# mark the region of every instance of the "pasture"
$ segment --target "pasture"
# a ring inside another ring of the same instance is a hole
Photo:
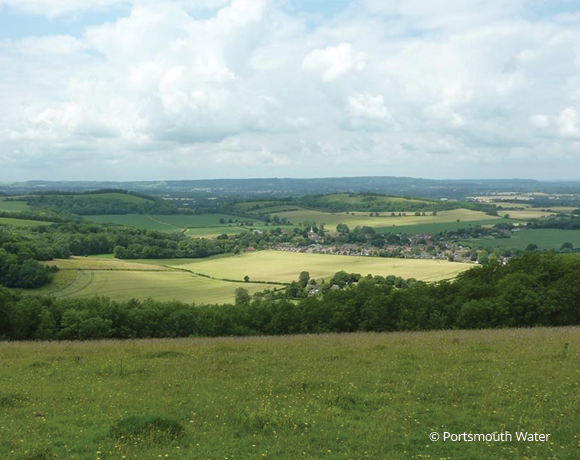
[[[0,199],[0,212],[18,212],[30,210],[30,206],[24,201],[13,201],[4,199]]]
[[[123,193],[116,193],[112,192],[110,193],[78,194],[66,195],[76,199],[114,199],[123,201],[139,205],[147,203],[152,203],[153,200],[129,194]],[[47,196],[53,196],[52,194]]]
[[[33,227],[47,225],[51,225],[51,222],[24,219],[14,218],[0,217],[0,225],[14,226],[27,227]]]
[[[580,248],[580,230],[541,229],[523,229],[513,233],[511,238],[500,239],[488,238],[467,239],[462,241],[465,244],[474,247],[510,249],[525,249],[531,244],[536,244],[540,249],[545,250],[553,249],[557,250],[561,248],[562,244],[568,242],[572,243],[575,248]]]
[[[203,230],[207,228],[223,227],[225,229],[229,228],[228,221],[236,222],[241,221],[245,222],[256,221],[255,219],[223,214],[178,215],[153,215],[130,214],[126,215],[97,215],[84,217],[84,220],[101,223],[109,223],[126,226],[130,226],[146,230],[152,230],[171,233],[184,232],[190,228],[198,228],[201,230],[191,232],[192,235],[212,235],[224,233],[228,233],[228,229],[222,232]],[[220,223],[221,218],[226,223]]]
[[[525,223],[525,221],[518,221],[514,219],[495,219],[491,218],[490,220],[485,220],[470,222],[462,222],[431,223],[421,224],[375,228],[376,233],[393,233],[411,235],[427,233],[438,233],[448,231],[455,231],[468,228],[472,226],[492,227],[497,224],[502,223],[512,223],[516,225],[519,223]]]
[[[50,284],[39,289],[24,291],[30,294],[41,294],[52,295],[58,298],[73,298],[99,296],[105,296],[115,300],[145,299],[150,298],[161,301],[177,300],[187,303],[203,304],[208,303],[229,303],[234,301],[235,290],[239,287],[245,288],[250,294],[267,289],[282,288],[275,285],[247,283],[243,282],[237,283],[211,279],[162,265],[167,261],[145,261],[136,262],[105,258],[91,258],[75,257],[70,259],[45,262],[49,265],[56,265],[61,269]],[[184,263],[193,260],[188,258]]]
[[[313,279],[328,279],[341,270],[360,274],[364,276],[368,274],[385,276],[392,275],[428,281],[434,281],[451,278],[474,266],[470,264],[454,263],[442,260],[396,259],[371,257],[313,254],[278,251],[258,251],[245,253],[236,256],[207,259],[192,259],[186,264],[181,263],[173,266],[216,278],[223,279],[241,280],[247,275],[254,281],[279,282],[291,282],[297,280],[301,271],[308,271]]]
[[[439,212],[435,215],[428,213],[424,216],[415,216],[413,212],[409,212],[404,216],[395,216],[391,217],[389,213],[383,213],[378,217],[372,217],[367,213],[330,213],[319,211],[301,209],[303,210],[282,212],[274,213],[280,217],[285,217],[291,222],[295,224],[299,224],[305,221],[314,222],[318,224],[325,224],[327,230],[333,231],[338,223],[343,223],[349,226],[351,229],[357,226],[366,226],[378,228],[421,225],[427,224],[458,222],[474,222],[495,220],[499,219],[479,211],[461,209]]]
[[[37,459],[105,460],[120,459],[309,459],[577,459],[580,394],[577,365],[580,359],[580,328],[410,333],[318,335],[280,337],[78,342],[0,342],[0,354],[5,371],[0,374],[0,458],[24,460]],[[510,432],[514,439],[504,442],[470,442],[430,441],[431,432],[476,433]],[[517,442],[515,432],[550,433],[549,442]]]

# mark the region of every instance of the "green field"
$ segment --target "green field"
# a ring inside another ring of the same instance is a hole
[[[145,230],[151,230],[169,233],[174,233],[183,232],[182,228],[159,220],[151,216],[138,214],[130,214],[126,215],[102,215],[86,216],[83,218],[87,221],[99,223],[110,223],[125,226],[129,226]]]
[[[4,199],[0,199],[0,211],[9,212],[18,212],[30,210],[30,206],[24,201],[8,201]]]
[[[45,225],[50,225],[51,222],[40,221],[23,219],[12,218],[0,217],[0,225],[18,226],[25,227],[33,227]]]
[[[416,216],[411,211],[404,216],[400,216],[390,217],[390,213],[384,213],[378,217],[372,217],[367,213],[329,213],[318,211],[304,209],[297,211],[279,212],[274,214],[280,217],[285,217],[291,222],[295,224],[299,224],[305,221],[311,221],[319,224],[323,223],[328,230],[334,230],[337,224],[342,223],[348,225],[351,229],[357,226],[368,226],[376,228],[385,228],[394,226],[411,226],[428,224],[447,223],[451,223],[459,221],[464,222],[478,222],[483,221],[500,220],[482,212],[463,209],[439,212],[434,216],[429,213],[425,216]]]
[[[570,242],[576,247],[580,247],[580,230],[539,229],[525,229],[514,232],[511,238],[502,239],[486,238],[463,240],[463,243],[472,246],[488,248],[513,249],[526,249],[528,245],[535,244],[541,249],[545,250],[556,249],[560,249],[563,243]]]
[[[421,199],[394,196],[372,195],[350,194],[331,194],[322,196],[317,201],[322,204],[327,203],[342,203],[350,205],[367,203],[380,204],[400,203],[421,204],[429,205],[435,203],[432,201]]]
[[[265,284],[225,282],[195,275],[189,272],[164,266],[169,260],[157,261],[125,261],[107,258],[90,258],[77,257],[68,259],[46,262],[47,265],[56,265],[61,269],[50,284],[39,289],[24,291],[30,294],[43,294],[52,295],[58,298],[82,298],[94,296],[105,296],[115,300],[145,299],[149,297],[160,301],[178,300],[183,302],[200,304],[209,303],[228,303],[234,301],[235,290],[239,287],[245,288],[250,294],[267,289],[278,289],[283,286]],[[183,263],[190,262],[194,259],[186,259]]]
[[[222,234],[230,235],[244,233],[248,231],[247,228],[238,227],[232,226],[219,226],[215,227],[206,227],[190,228],[186,230],[186,235],[194,237],[212,238]]]
[[[377,228],[375,229],[377,233],[392,233],[412,235],[414,234],[433,233],[438,233],[446,231],[456,231],[460,229],[465,229],[471,226],[493,226],[499,223],[525,223],[525,221],[518,221],[514,219],[491,219],[486,220],[467,222],[456,222],[436,223],[385,227]]]
[[[221,226],[228,229],[228,223],[220,224],[219,219],[238,221],[252,221],[256,222],[256,219],[242,217],[224,214],[177,215],[153,215],[129,214],[127,215],[102,215],[86,216],[84,220],[101,223],[111,223],[126,226],[132,226],[141,229],[173,233],[182,232],[189,228],[199,228],[201,229]],[[207,234],[214,234],[227,233],[227,231],[222,232],[207,232]],[[195,234],[203,235],[205,230],[201,230]]]
[[[257,251],[230,257],[225,257],[210,259],[190,259],[191,263],[175,265],[201,274],[223,279],[242,280],[246,274],[254,281],[281,282],[289,282],[297,280],[301,271],[309,271],[311,277],[317,279],[326,279],[331,277],[337,272],[343,270],[364,275],[370,274],[377,275],[392,275],[429,281],[452,278],[462,271],[474,267],[470,264],[462,264],[439,260],[397,259],[382,258],[298,253],[279,251]]]
[[[131,203],[141,205],[139,204],[151,203],[154,201],[152,200],[141,197],[123,193],[116,193],[112,192],[110,193],[79,194],[65,195],[71,197],[75,199],[115,199],[120,200]],[[58,195],[48,195],[49,197],[53,197]]]
[[[578,366],[580,359],[580,328],[467,332],[461,331],[421,333],[318,335],[269,338],[156,340],[80,342],[1,342],[0,351],[4,372],[0,372],[0,458],[24,460],[69,459],[73,460],[160,459],[385,459],[392,460],[425,459],[471,460],[476,459],[574,459],[579,457],[580,393]],[[428,439],[431,432],[487,434],[509,431],[514,439],[504,442],[456,442]],[[517,442],[515,432],[550,433],[549,442]],[[170,432],[158,432],[146,417],[174,422]]]

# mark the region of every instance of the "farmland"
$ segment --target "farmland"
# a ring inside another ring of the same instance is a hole
[[[230,221],[257,221],[255,219],[223,214],[178,215],[154,215],[129,214],[125,215],[100,215],[86,216],[84,220],[101,223],[109,223],[126,226],[131,226],[142,229],[159,231],[173,233],[186,231],[186,229],[194,229],[196,228],[203,229],[198,232],[192,231],[191,234],[200,235],[206,234],[211,235],[223,233],[227,233],[227,223],[221,223],[220,220],[227,222]],[[226,231],[203,230],[207,228],[214,228],[223,227]],[[234,230],[229,233],[239,233]]]
[[[407,226],[427,224],[457,222],[458,219],[462,222],[474,222],[496,220],[500,220],[482,212],[463,209],[439,212],[435,215],[428,213],[424,216],[416,216],[412,213],[408,213],[404,216],[395,216],[391,217],[389,213],[380,213],[379,217],[372,217],[367,213],[330,213],[304,209],[294,211],[280,212],[274,213],[281,218],[284,217],[294,224],[299,224],[305,221],[323,224],[330,230],[334,230],[337,224],[343,223],[351,227],[361,226],[378,227]]]
[[[153,201],[150,199],[125,193],[113,193],[101,193],[87,194],[67,195],[75,199],[110,199],[119,200],[134,204],[139,204],[150,203]],[[46,195],[49,197],[54,195]]]
[[[39,289],[28,290],[28,294],[44,294],[53,295],[58,298],[82,298],[94,296],[106,296],[115,300],[144,299],[151,298],[161,301],[177,300],[188,303],[222,303],[233,302],[235,289],[243,286],[249,293],[282,287],[265,284],[237,283],[215,280],[163,266],[159,263],[138,263],[121,261],[113,259],[83,258],[72,258],[70,259],[47,262],[48,265],[57,265],[60,269],[52,283]]]
[[[259,251],[251,253],[245,253],[237,256],[194,260],[187,264],[182,264],[178,266],[192,271],[217,278],[241,280],[247,275],[253,280],[273,282],[290,282],[296,280],[300,272],[304,270],[309,271],[311,277],[317,279],[328,279],[341,270],[365,275],[369,274],[386,276],[393,275],[430,281],[452,278],[462,271],[473,267],[472,265],[455,263],[441,260],[419,260],[313,254],[298,253],[279,251]]]
[[[492,238],[483,238],[464,240],[464,243],[471,246],[489,248],[514,249],[525,249],[531,244],[536,244],[539,249],[546,250],[554,249],[556,250],[561,248],[562,244],[568,242],[572,243],[574,247],[580,247],[580,230],[539,229],[523,229],[514,232],[511,238],[494,239]]]
[[[387,459],[432,458],[474,459],[493,458],[518,459],[577,458],[578,448],[578,411],[580,395],[576,364],[580,358],[580,330],[576,328],[489,331],[370,334],[314,335],[272,338],[147,340],[131,341],[1,343],[2,364],[11,371],[0,373],[1,458],[32,459],[49,458],[86,459],[231,458],[310,459],[333,458],[356,459]],[[430,442],[429,433],[458,433],[511,432],[512,442]],[[173,435],[149,432],[145,416],[175,421]],[[514,433],[522,431],[550,434],[549,442],[518,442]]]
[[[4,211],[5,212],[15,212],[26,211],[30,209],[29,205],[24,201],[18,201],[6,200],[0,199],[0,212]]]
[[[519,221],[512,219],[492,219],[469,222],[455,222],[433,223],[385,227],[375,228],[376,233],[393,233],[410,235],[426,233],[438,233],[448,231],[455,231],[461,229],[469,228],[471,226],[478,226],[491,227],[499,223],[511,223],[516,224],[521,223],[525,223],[525,221]]]
[[[34,227],[44,225],[50,225],[51,222],[23,219],[16,218],[0,217],[0,225],[14,226],[25,227]]]

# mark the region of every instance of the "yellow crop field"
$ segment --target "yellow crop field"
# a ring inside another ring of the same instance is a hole
[[[470,264],[462,264],[439,260],[399,259],[299,253],[279,251],[261,251],[229,257],[210,260],[200,259],[185,265],[175,265],[198,273],[218,278],[241,280],[247,275],[253,280],[272,282],[289,282],[297,280],[301,271],[308,271],[311,277],[317,279],[326,279],[331,277],[337,272],[342,270],[367,275],[394,275],[406,278],[414,278],[427,281],[433,281],[452,278],[464,271],[474,266]]]
[[[462,222],[474,222],[493,219],[495,218],[482,212],[465,209],[438,212],[436,216],[429,213],[424,216],[415,216],[413,212],[409,212],[404,216],[397,216],[391,217],[389,213],[383,213],[378,217],[372,217],[367,213],[330,213],[318,211],[302,209],[303,210],[274,213],[280,217],[285,217],[295,224],[299,224],[305,221],[310,221],[325,225],[329,230],[333,230],[338,223],[343,223],[352,228],[358,226],[381,227],[418,225],[423,224],[455,222],[459,220]]]
[[[48,265],[56,265],[61,269],[50,284],[39,289],[25,291],[31,294],[46,294],[61,298],[91,297],[96,295],[109,297],[115,300],[143,299],[150,298],[161,301],[179,300],[188,303],[226,303],[234,301],[235,290],[239,287],[245,288],[250,294],[267,289],[281,288],[283,286],[243,282],[237,283],[211,279],[185,271],[164,266],[162,263],[130,262],[113,259],[100,259],[76,257],[70,259],[47,262]]]
[[[507,214],[510,218],[517,219],[527,220],[528,219],[536,219],[556,215],[556,212],[552,212],[542,211],[541,209],[533,208],[529,208],[522,210],[518,210],[500,211],[499,213],[502,217]]]

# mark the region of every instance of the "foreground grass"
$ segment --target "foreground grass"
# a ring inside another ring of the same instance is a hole
[[[5,459],[146,459],[169,458],[198,459],[335,459],[442,459],[579,459],[580,421],[580,328],[393,334],[365,334],[239,339],[200,339],[63,343],[0,343],[0,458]],[[431,442],[428,435],[432,432],[485,433],[508,431],[515,434],[513,442]],[[549,442],[516,442],[516,430],[551,434]]]

